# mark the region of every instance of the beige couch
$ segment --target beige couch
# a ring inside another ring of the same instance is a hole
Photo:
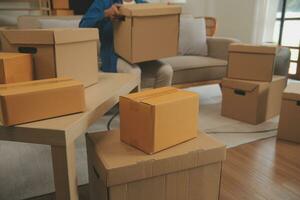
[[[232,43],[239,41],[235,39],[214,37],[207,37],[208,51],[208,56],[178,56],[169,58],[161,59],[165,62],[170,64],[174,68],[174,73],[173,84],[178,85],[211,81],[219,80],[226,76],[227,66],[228,47]],[[49,16],[21,16],[18,20],[18,27],[22,29],[23,28],[41,28],[43,24],[52,23],[56,21],[58,25],[59,20],[66,22],[67,27],[71,24],[67,22],[68,20],[72,21],[76,20],[77,21],[81,20],[81,16],[67,16],[63,17]],[[289,67],[290,53],[289,49],[285,48],[281,48],[277,57],[276,60],[275,74],[287,76]],[[61,27],[63,23],[59,23],[59,27]]]
[[[178,56],[169,58],[161,59],[165,62],[169,63],[173,67],[174,73],[173,84],[182,84],[199,82],[215,80],[219,80],[226,76],[227,66],[228,47],[231,43],[238,42],[238,40],[227,38],[211,37],[207,37],[208,51],[208,57],[202,56]]]

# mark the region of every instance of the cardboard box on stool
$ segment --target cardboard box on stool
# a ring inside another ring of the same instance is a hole
[[[56,16],[73,16],[74,15],[74,11],[69,9],[55,9],[57,10],[52,10],[52,14]]]
[[[89,187],[91,200],[175,200],[217,200],[219,196],[222,161],[224,161],[226,156],[226,147],[222,144],[204,133],[199,133],[197,138],[163,151],[153,155],[147,155],[137,149],[130,146],[120,141],[119,130],[109,132],[87,134],[87,145],[89,172]]]
[[[69,0],[52,0],[52,8],[55,9],[69,9],[70,7]]]
[[[181,7],[176,5],[156,4],[136,4],[132,5],[123,5],[120,9],[120,14],[126,17],[122,20],[114,23],[114,44],[116,53],[121,57],[131,63],[135,63],[160,59],[166,57],[176,56],[178,52],[179,34],[179,21],[180,19]]]
[[[86,87],[98,82],[98,70],[97,45],[99,40],[98,29],[83,29],[75,28],[73,29],[25,29],[3,30],[1,31],[2,49],[5,51],[14,52],[29,53],[33,55],[34,65],[35,79],[44,79],[60,77],[69,77],[81,81]]]
[[[199,102],[199,95],[195,93],[177,89],[170,87],[164,87],[166,88],[155,89],[120,97],[120,118],[121,140],[126,143],[136,147],[147,153],[151,154],[165,149],[191,139],[197,137],[198,124]]]
[[[0,52],[0,84],[14,83],[28,81],[32,81],[33,79],[33,64],[32,57],[30,54],[12,53]]]
[[[288,86],[284,92],[283,97],[281,110],[279,126],[278,134],[278,138],[298,143],[300,143],[300,90],[300,84],[290,84],[292,85],[288,85]]]
[[[230,44],[229,49],[228,67],[227,76],[228,78],[237,79],[258,81],[262,81],[271,82],[272,80],[274,69],[276,53],[277,53],[277,46],[260,46],[248,44]]]
[[[62,78],[58,79],[50,79],[10,84],[0,85],[0,123],[5,126],[9,126],[24,123],[70,114],[85,111],[85,103],[84,88],[81,82],[66,78]]]
[[[286,86],[286,78],[282,76],[274,76],[272,82],[245,81],[245,80],[230,79],[226,78],[222,80],[222,92],[223,96],[222,107],[222,115],[234,119],[252,124],[258,124],[263,122],[273,117],[274,117],[280,113],[281,101],[283,91]]]

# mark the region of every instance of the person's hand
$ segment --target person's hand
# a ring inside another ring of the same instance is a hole
[[[106,9],[104,13],[105,13],[105,17],[107,17],[111,19],[111,20],[115,20],[120,14],[119,12],[119,8],[120,6],[116,4],[112,5],[109,9]]]

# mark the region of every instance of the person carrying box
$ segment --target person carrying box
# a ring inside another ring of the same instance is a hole
[[[117,56],[114,50],[113,27],[112,21],[117,20],[119,16],[119,8],[120,4],[148,3],[143,0],[95,0],[92,4],[81,20],[79,27],[83,28],[88,28],[95,27],[99,29],[100,38],[101,46],[100,53],[100,57],[102,64],[101,70],[105,72],[135,73],[142,77],[146,80],[146,86],[149,86],[148,79],[150,81],[154,79],[155,81],[154,86],[155,88],[167,86],[171,85],[173,76],[173,70],[171,66],[158,60],[140,63],[137,65],[132,65]]]

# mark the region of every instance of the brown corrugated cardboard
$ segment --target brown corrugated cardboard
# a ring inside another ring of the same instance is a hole
[[[61,77],[70,77],[80,81],[86,86],[90,86],[98,81],[98,64],[97,57],[98,31],[97,29],[83,29],[76,28],[72,29],[41,29],[3,30],[2,32],[3,50],[12,52],[31,53],[34,59],[34,65],[35,79],[43,79]]]
[[[272,82],[245,81],[244,80],[230,79],[225,78],[222,82],[222,91],[223,95],[222,108],[222,115],[228,117],[241,121],[243,121],[252,124],[258,124],[263,122],[279,114],[281,105],[281,100],[283,91],[286,85],[286,78],[281,76],[274,76]]]
[[[52,0],[52,8],[55,9],[68,9],[70,8],[69,1],[70,0]]]
[[[149,90],[138,93],[131,94],[127,96],[120,97],[120,118],[121,140],[126,143],[136,147],[147,153],[151,154],[162,150],[196,137],[197,133],[198,125],[199,99],[198,94],[169,87],[159,89]]]
[[[179,29],[179,16],[181,12],[181,7],[176,5],[156,4],[136,4],[134,5],[123,5],[120,9],[120,13],[125,16],[123,20],[114,23],[114,39],[115,51],[124,59],[131,63],[136,63],[146,61],[154,60],[165,57],[176,56],[178,51]]]
[[[187,200],[196,199],[207,200],[218,199],[221,173],[221,164],[226,156],[226,147],[222,144],[204,133],[199,133],[197,138],[187,142],[153,155],[147,155],[140,151],[119,141],[120,139],[119,130],[112,131],[114,132],[95,133],[87,135],[87,145],[89,169],[90,189],[90,196],[91,200],[123,200],[127,199],[134,200],[177,200]]]
[[[299,126],[300,118],[300,84],[290,84],[292,85],[288,85],[288,86],[284,92],[283,97],[281,110],[279,126],[278,134],[278,138],[298,143],[300,143],[300,124]]]
[[[59,79],[51,79],[18,83],[1,85],[0,88],[1,124],[5,126],[9,126],[29,122],[65,115],[75,113],[81,112],[85,110],[85,105],[84,88],[81,82],[65,78]]]
[[[57,10],[52,10],[52,14],[56,16],[70,16],[74,15],[74,11],[73,10],[65,9],[55,9]]]
[[[32,56],[29,54],[14,53],[10,53],[0,52],[0,84],[14,83],[28,81],[32,81],[33,79],[33,69]]]
[[[273,46],[259,46],[247,44],[231,44],[229,47],[228,70],[227,75],[228,78],[237,79],[249,80],[260,81],[265,81],[269,82],[272,81],[272,76],[273,76],[275,60],[277,49],[277,47]]]

